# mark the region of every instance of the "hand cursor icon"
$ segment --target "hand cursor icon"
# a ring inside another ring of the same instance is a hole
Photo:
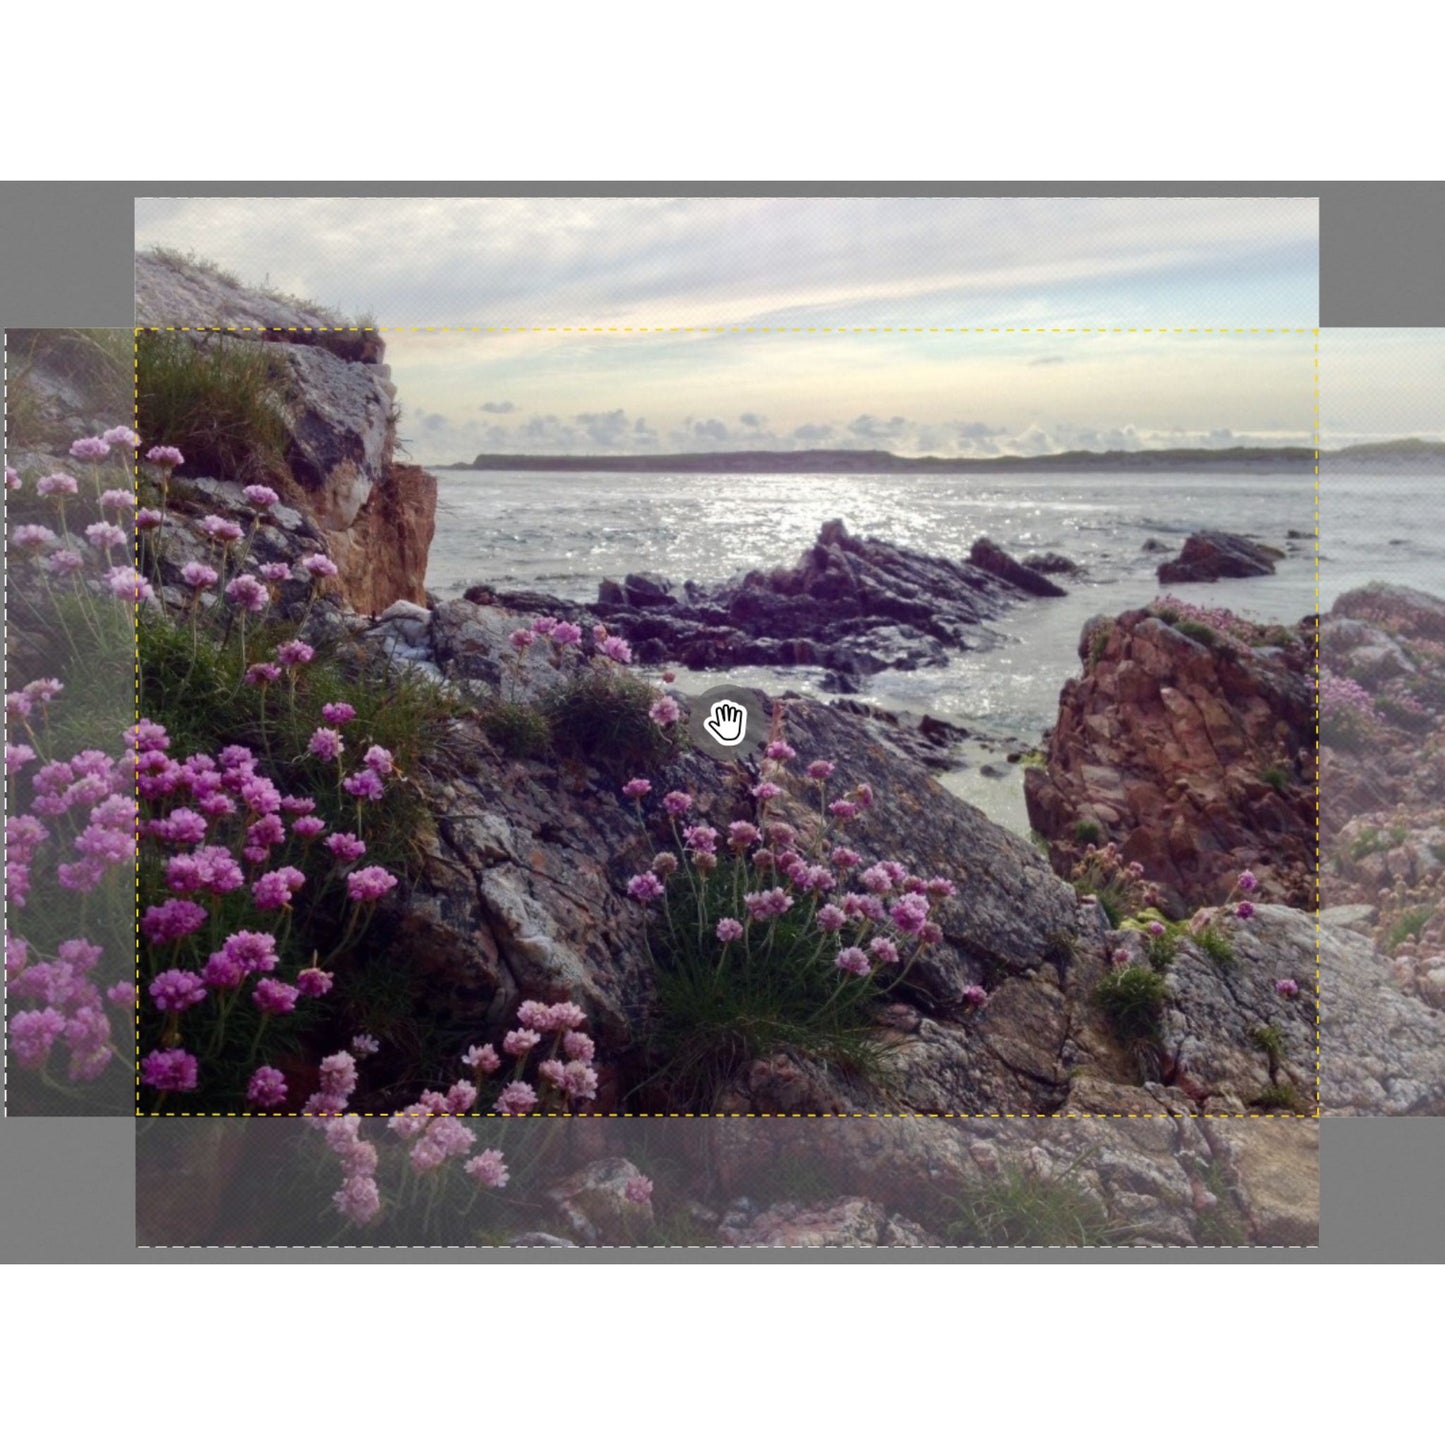
[[[731,747],[741,742],[747,727],[747,708],[741,705],[727,700],[714,703],[703,725],[709,734],[722,746]]]

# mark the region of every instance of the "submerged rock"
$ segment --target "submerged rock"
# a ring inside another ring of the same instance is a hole
[[[1202,531],[1187,538],[1177,559],[1160,564],[1156,572],[1161,583],[1211,582],[1224,578],[1244,578],[1273,574],[1275,562],[1285,555],[1282,551],[1252,541],[1239,535],[1213,531]]]

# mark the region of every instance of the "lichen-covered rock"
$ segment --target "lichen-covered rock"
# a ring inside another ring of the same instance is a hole
[[[719,1229],[720,1242],[727,1245],[766,1248],[871,1248],[928,1247],[939,1242],[914,1222],[897,1215],[889,1215],[877,1202],[854,1197],[817,1205],[792,1202],[775,1205],[750,1218],[730,1214]]]
[[[625,1244],[638,1242],[640,1235],[654,1223],[649,1180],[626,1158],[607,1158],[595,1161],[547,1190],[546,1197],[567,1236],[585,1244]]]

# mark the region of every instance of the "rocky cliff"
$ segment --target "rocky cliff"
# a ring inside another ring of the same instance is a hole
[[[1241,869],[1251,868],[1264,884],[1265,896],[1301,908],[1314,905],[1314,644],[1311,624],[1283,630],[1257,627],[1220,610],[1207,613],[1167,601],[1154,607],[1090,621],[1079,643],[1083,674],[1065,685],[1044,765],[1025,774],[1030,824],[1049,841],[1056,868],[1067,874],[1091,843],[1115,842],[1166,890],[1176,911],[1224,901]]]
[[[376,614],[397,600],[424,602],[426,558],[435,529],[436,481],[429,473],[396,460],[396,392],[384,359],[384,340],[375,329],[348,326],[322,308],[245,287],[210,268],[170,256],[139,255],[136,266],[136,313],[139,326],[158,328],[154,344],[191,348],[201,370],[224,350],[261,351],[268,362],[264,404],[279,422],[280,436],[268,451],[263,475],[210,475],[208,451],[191,446],[192,459],[176,473],[182,483],[263,481],[277,488],[312,528],[339,569],[338,586],[345,602],[360,613]],[[149,442],[176,445],[185,453],[194,413],[177,402],[172,389],[163,397],[142,385],[139,396],[140,427]],[[183,387],[187,368],[176,364],[167,373]]]

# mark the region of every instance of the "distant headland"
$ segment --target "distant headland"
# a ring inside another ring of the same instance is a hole
[[[601,455],[479,454],[472,461],[433,465],[432,470],[734,474],[943,474],[1017,472],[1292,470],[1313,466],[1317,455],[1313,448],[1298,446],[1238,446],[1225,448],[1183,448],[1097,451],[1077,450],[1034,456],[1008,455],[988,458],[908,457],[881,450],[836,449],[719,451],[664,454]],[[1445,443],[1412,438],[1352,446],[1319,455],[1350,464],[1445,468]]]

